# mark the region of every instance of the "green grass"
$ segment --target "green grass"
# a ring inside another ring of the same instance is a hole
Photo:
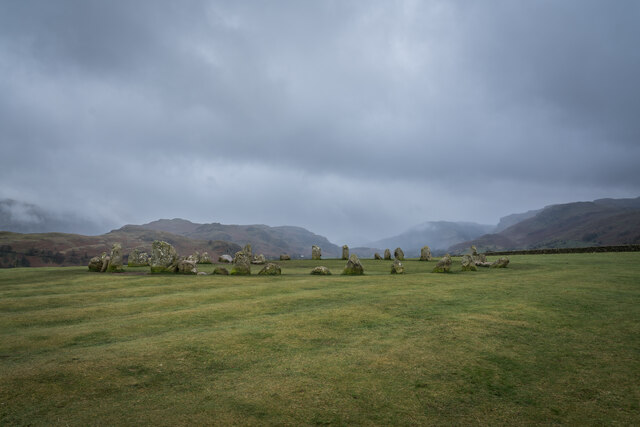
[[[363,260],[365,276],[340,276],[345,260],[281,261],[282,277],[255,276],[261,266],[252,266],[254,277],[108,274],[88,273],[85,268],[0,269],[0,425],[195,425],[204,424],[353,425],[560,424],[583,425],[640,425],[640,253],[512,256],[509,268],[461,272],[458,257],[450,274],[430,274],[435,262],[405,261],[407,275],[390,275],[391,261]],[[307,273],[316,265],[327,265],[335,275],[314,277]],[[216,265],[201,265],[200,270],[211,272]],[[130,268],[127,272],[146,272],[147,268]]]

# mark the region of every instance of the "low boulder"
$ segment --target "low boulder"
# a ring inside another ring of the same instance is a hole
[[[263,254],[259,254],[254,256],[251,262],[252,264],[261,265],[266,263],[266,259],[264,255]]]
[[[385,249],[384,254],[384,260],[391,260],[391,253],[389,249]]]
[[[110,260],[107,269],[108,272],[124,272],[123,266],[123,262],[122,247],[120,243],[113,243],[111,251]]]
[[[398,259],[396,259],[393,264],[391,268],[391,274],[403,274],[405,270],[405,268],[401,261]]]
[[[403,261],[404,259],[404,254],[401,248],[399,247],[395,249],[394,254],[394,258],[398,260]]]
[[[224,267],[220,266],[216,266],[213,271],[212,274],[217,275],[229,275],[229,271]]]
[[[475,264],[478,266],[483,263],[487,263],[486,257],[484,254],[480,254],[478,253],[475,245],[472,245],[470,249],[471,251],[471,256]]]
[[[89,262],[88,267],[89,271],[97,272],[101,272],[102,270],[103,259],[99,256],[95,256],[97,257],[92,257]]]
[[[463,256],[461,260],[461,270],[464,271],[477,271],[477,267],[474,261],[472,256],[468,255],[463,255]]]
[[[383,259],[381,255],[380,254],[376,252],[374,255],[374,259],[378,260],[382,260]]]
[[[421,248],[420,261],[430,261],[432,258],[431,252],[429,246],[426,245]]]
[[[197,268],[197,262],[192,259],[184,259],[177,262],[177,272],[181,274],[194,274],[194,275],[198,273]]]
[[[226,254],[219,256],[218,261],[218,262],[223,263],[231,263],[233,262],[233,258],[229,255],[227,254]]]
[[[356,254],[351,254],[347,263],[342,273],[344,275],[362,275],[364,271],[363,267],[359,259]]]
[[[312,269],[310,274],[315,275],[330,275],[332,274],[330,270],[327,267],[323,266],[317,266]]]
[[[321,248],[318,246],[317,245],[313,245],[312,248],[312,260],[320,260],[321,258]]]
[[[347,245],[343,245],[342,250],[342,260],[348,260],[349,256],[349,248]]]
[[[179,258],[175,248],[170,244],[164,241],[155,240],[152,245],[152,251],[150,261],[150,269],[151,273],[174,273],[177,271]]]
[[[258,275],[281,275],[281,267],[278,265],[274,263],[267,263],[258,273]]]
[[[500,257],[500,258],[492,263],[491,263],[490,267],[493,268],[506,268],[508,265],[510,261],[509,262],[509,258],[505,257]]]
[[[445,273],[450,271],[450,269],[452,262],[451,258],[449,254],[447,254],[441,258],[437,263],[432,272],[437,273]]]
[[[251,275],[251,264],[250,262],[251,258],[246,254],[242,251],[238,251],[235,255],[233,260],[234,264],[230,272],[231,275]]]
[[[291,260],[291,259],[290,255],[286,254],[281,254],[280,256],[280,260],[282,261],[287,260]]]

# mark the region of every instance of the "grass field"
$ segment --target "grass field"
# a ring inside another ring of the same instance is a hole
[[[284,274],[279,277],[194,276],[90,273],[84,268],[0,269],[0,425],[187,425],[210,424],[348,425],[557,424],[588,425],[640,425],[640,253],[512,256],[509,268],[461,272],[458,258],[451,274],[430,274],[435,262],[406,261],[407,275],[389,275],[390,261],[363,260],[366,276],[308,276],[312,266],[325,265],[337,274],[346,262],[337,260],[280,262]],[[211,271],[214,266],[200,266],[200,270]],[[147,272],[142,267],[128,272]]]

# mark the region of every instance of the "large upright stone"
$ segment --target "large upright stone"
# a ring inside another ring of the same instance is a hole
[[[312,248],[312,260],[320,260],[321,258],[321,248],[318,246],[317,245],[313,245]]]
[[[128,267],[134,267],[149,266],[149,255],[145,252],[141,252],[137,247],[129,254],[128,261]]]
[[[508,265],[510,261],[509,262],[509,258],[505,257],[500,257],[499,259],[493,262],[490,266],[492,268],[506,268]]]
[[[450,271],[450,269],[452,262],[451,258],[449,254],[447,254],[439,260],[434,268],[432,272],[437,273],[445,273]]]
[[[101,256],[102,263],[100,272],[105,272],[107,269],[109,265],[110,260],[110,256],[105,253],[107,252],[103,252]]]
[[[195,262],[196,264],[200,262],[200,253],[197,251],[195,251],[194,254],[190,255],[186,258],[187,260]]]
[[[253,258],[252,247],[250,243],[247,243],[244,247],[242,251],[247,255],[250,260]]]
[[[485,254],[479,254],[477,250],[475,245],[472,245],[470,249],[471,251],[471,256],[477,266],[487,266],[483,264],[488,264],[486,258]]]
[[[231,270],[230,275],[251,275],[251,259],[248,255],[243,252],[245,251],[240,251],[235,253],[234,260],[234,264]]]
[[[120,243],[114,243],[112,246],[109,264],[107,270],[109,272],[124,272],[123,266],[123,262],[122,247]]]
[[[420,262],[421,261],[430,261],[432,258],[431,252],[429,246],[426,245],[421,248]]]
[[[347,245],[343,245],[342,248],[342,260],[348,260],[349,256],[349,248]]]
[[[391,270],[391,274],[403,274],[405,269],[403,264],[402,263],[399,259],[396,259],[393,264]]]
[[[150,262],[150,269],[151,273],[174,273],[177,271],[179,258],[175,248],[170,244],[164,241],[155,240],[152,245],[152,250]]]
[[[384,260],[391,260],[391,253],[389,249],[385,249],[384,254]]]
[[[351,254],[347,263],[342,273],[344,275],[362,275],[364,271],[363,267],[359,259],[356,254]]]
[[[267,263],[258,273],[258,275],[280,275],[281,273],[281,267],[274,263]]]
[[[209,254],[205,250],[200,256],[199,263],[202,264],[212,264],[212,262]]]
[[[395,249],[394,254],[394,258],[398,260],[403,261],[404,259],[404,254],[401,248],[399,247]]]
[[[473,258],[471,255],[463,255],[462,259],[461,260],[461,270],[464,271],[477,271],[477,267]]]
[[[374,259],[378,260],[382,260],[383,259],[381,255],[380,254],[376,252],[374,255]]]

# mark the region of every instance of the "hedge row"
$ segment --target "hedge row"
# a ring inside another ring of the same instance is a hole
[[[520,250],[504,251],[486,252],[486,255],[520,255],[543,254],[556,254],[579,253],[608,252],[631,252],[640,251],[640,245],[620,245],[616,246],[603,246],[589,247],[567,248],[546,248],[542,249]]]

